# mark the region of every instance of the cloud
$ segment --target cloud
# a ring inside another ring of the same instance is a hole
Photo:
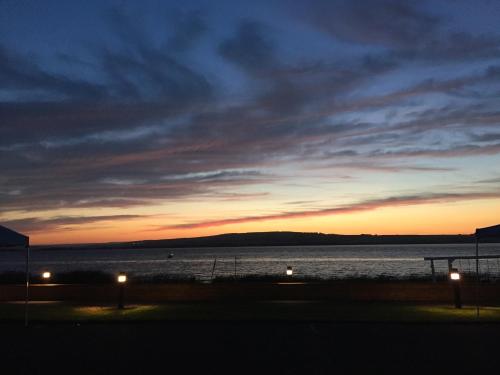
[[[35,62],[8,49],[4,46],[0,45],[0,75],[1,89],[5,91],[11,89],[23,92],[28,95],[35,91],[40,91],[46,95],[55,97],[60,99],[77,98],[84,100],[89,98],[98,99],[106,95],[106,87],[101,84],[70,78],[61,74],[50,73],[42,68]]]
[[[494,33],[473,33],[449,27],[450,21],[447,17],[430,12],[427,2],[423,1],[373,0],[369,1],[361,0],[343,0],[337,1],[317,0],[311,1],[306,13],[308,22],[334,38],[346,42],[383,48],[394,58],[404,60],[426,60],[434,63],[461,60],[476,60],[500,56],[500,38]],[[296,15],[301,19],[303,18],[303,11]]]
[[[272,181],[277,177],[257,171],[233,170],[177,174],[167,173],[158,177],[155,164],[152,170],[146,170],[141,173],[130,172],[130,166],[126,165],[122,178],[112,177],[102,177],[108,174],[101,170],[92,171],[94,177],[90,172],[80,173],[72,167],[68,169],[68,175],[64,176],[57,167],[53,170],[42,169],[34,175],[24,176],[23,172],[18,178],[11,177],[3,184],[0,193],[0,204],[5,211],[23,210],[27,211],[59,209],[69,207],[74,208],[107,207],[125,208],[160,204],[165,201],[173,201],[195,197],[200,197],[218,199],[236,199],[239,195],[234,191],[238,186],[268,183]],[[120,172],[111,167],[110,176],[120,176]],[[59,172],[58,178],[51,177]]]
[[[419,165],[405,165],[385,162],[377,160],[373,160],[373,158],[366,157],[364,158],[360,158],[359,161],[337,162],[330,163],[321,167],[325,169],[348,169],[352,171],[381,172],[391,173],[408,172],[448,172],[455,171],[457,168],[442,167]]]
[[[192,173],[181,175],[171,175],[163,177],[162,180],[167,181],[198,181],[202,182],[215,181],[223,181],[254,178],[259,178],[264,176],[263,172],[255,171],[249,171],[227,170],[224,171],[219,171],[196,173]]]
[[[0,165],[8,180],[3,183],[6,191],[20,191],[17,196],[0,193],[0,201],[6,209],[60,208],[65,206],[122,205],[155,204],[159,200],[211,195],[217,189],[233,189],[243,184],[268,183],[274,181],[259,170],[273,165],[300,159],[313,161],[319,159],[349,157],[354,159],[342,165],[347,169],[388,171],[412,170],[418,172],[450,170],[431,166],[375,163],[373,157],[385,158],[442,157],[456,157],[498,153],[497,145],[452,147],[436,149],[408,148],[397,146],[402,142],[411,142],[416,133],[432,130],[475,124],[493,126],[498,123],[498,114],[476,107],[459,109],[455,107],[417,112],[410,121],[397,121],[391,125],[353,121],[336,124],[326,121],[328,117],[348,112],[388,106],[405,98],[460,87],[481,80],[495,80],[495,67],[488,68],[483,73],[441,82],[426,82],[386,95],[371,96],[331,105],[325,112],[305,110],[312,105],[319,105],[322,99],[312,94],[323,86],[310,86],[309,75],[320,77],[341,75],[342,71],[347,72],[336,89],[328,88],[328,80],[323,80],[324,87],[333,95],[337,90],[346,89],[371,76],[391,69],[391,65],[363,62],[348,68],[320,65],[303,70],[295,69],[285,75],[305,93],[299,113],[283,104],[280,111],[262,112],[262,97],[239,106],[210,110],[183,109],[190,115],[184,118],[167,104],[142,102],[126,104],[100,103],[96,104],[74,103],[35,104],[4,103],[0,108],[6,122],[0,128],[4,135],[12,134],[21,146],[17,147],[12,138],[2,138],[4,147],[0,144]],[[110,179],[143,181],[125,186],[112,186],[102,182]],[[172,180],[164,176],[199,176],[191,181]],[[211,176],[211,172],[224,179],[205,181],[200,176]],[[268,99],[280,101],[277,93]],[[345,148],[350,144],[360,148]]]
[[[286,116],[281,112],[262,113],[255,110],[255,101],[240,106],[211,111],[192,112],[187,120],[140,127],[134,127],[157,116],[170,121],[171,109],[142,103],[119,106],[94,106],[89,115],[67,107],[64,116],[40,105],[39,109],[45,116],[33,113],[32,120],[22,120],[18,126],[11,120],[3,129],[18,136],[20,141],[25,134],[39,139],[44,134],[51,134],[51,125],[56,138],[41,138],[39,144],[25,143],[25,147],[9,149],[14,144],[6,142],[7,149],[0,146],[0,164],[7,179],[3,184],[6,191],[20,191],[17,196],[0,193],[0,201],[6,209],[60,208],[67,206],[136,206],[140,204],[155,204],[160,200],[212,195],[218,189],[233,189],[243,184],[272,183],[273,179],[261,172],[261,168],[300,159],[313,161],[319,159],[353,158],[349,163],[336,163],[331,166],[365,170],[392,172],[404,170],[419,172],[446,171],[450,168],[422,165],[386,164],[373,158],[456,157],[498,153],[498,145],[472,145],[443,147],[434,149],[421,147],[405,148],[398,146],[402,141],[411,142],[415,134],[452,126],[455,131],[460,123],[465,129],[472,124],[493,125],[498,124],[498,113],[486,112],[482,108],[446,109],[418,112],[410,121],[398,121],[391,125],[350,122],[332,124],[323,120],[331,115],[380,106],[385,107],[394,101],[451,87],[461,87],[466,83],[492,76],[493,68],[485,73],[447,82],[419,84],[411,88],[387,95],[352,100],[346,105],[335,105],[325,113],[288,111]],[[371,75],[372,68],[363,64],[349,69],[359,72],[351,76],[353,81],[360,80],[359,75]],[[143,181],[125,186],[111,186],[102,182],[110,179]],[[4,107],[16,116],[29,116],[29,111],[21,111],[21,105],[8,105]],[[63,138],[69,123],[85,134]],[[173,180],[167,176],[199,176],[189,181]],[[203,180],[203,175],[224,178],[210,181]],[[315,96],[306,94],[305,104]],[[350,144],[358,144],[356,149],[345,148]],[[345,88],[352,83],[346,79]],[[46,122],[36,122],[47,117]]]
[[[28,233],[47,231],[68,230],[75,226],[86,224],[132,220],[142,218],[145,216],[137,215],[107,215],[105,216],[60,216],[47,219],[37,218],[34,217],[21,219],[4,221],[3,224],[23,232],[30,232]]]
[[[185,51],[190,49],[195,43],[208,29],[208,27],[204,19],[202,12],[198,10],[183,12],[181,11],[175,12],[175,19],[173,16],[174,30],[174,34],[169,39],[167,43],[167,47],[178,51]]]
[[[476,145],[458,145],[453,147],[442,149],[422,148],[392,151],[376,150],[369,156],[374,157],[404,157],[408,158],[417,157],[431,157],[435,158],[446,157],[459,157],[481,155],[493,155],[500,154],[500,143],[482,146]]]
[[[500,141],[500,133],[484,133],[482,134],[472,134],[470,139],[476,142],[491,142]]]
[[[405,59],[413,59],[426,60],[436,62],[463,60],[477,60],[491,58],[496,58],[500,56],[500,39],[497,35],[489,34],[483,34],[475,35],[464,32],[452,32],[452,33],[441,35],[437,35],[423,43],[414,45],[394,51],[394,56]]]
[[[361,0],[347,1],[338,1],[318,0],[312,2],[309,14],[310,20],[314,25],[322,29],[336,38],[351,42],[366,44],[376,44],[388,47],[394,47],[398,48],[405,47],[411,44],[417,44],[433,35],[441,21],[439,17],[430,14],[418,7],[416,1],[378,0],[365,1]]]
[[[239,24],[236,34],[224,41],[219,46],[218,51],[224,58],[240,67],[251,74],[260,74],[272,67],[277,63],[274,54],[274,44],[264,34],[264,26],[255,21],[245,20]]]
[[[160,229],[193,229],[211,227],[217,227],[226,225],[275,220],[297,219],[304,218],[323,216],[348,214],[374,210],[387,207],[395,207],[448,202],[452,202],[482,199],[500,199],[500,192],[472,192],[470,193],[434,193],[405,196],[397,196],[379,199],[368,200],[348,205],[316,210],[298,211],[292,211],[275,214],[256,216],[249,216],[217,220],[196,222],[163,227]]]
[[[312,3],[313,19],[328,33],[359,51],[359,43],[371,46],[352,56],[337,45],[335,52],[315,51],[301,39],[285,41],[276,29],[287,26],[246,19],[231,31],[214,24],[203,11],[177,12],[169,33],[165,24],[165,35],[149,35],[140,18],[115,9],[107,15],[112,34],[92,43],[87,57],[65,52],[94,73],[68,76],[56,72],[61,66],[44,67],[42,59],[17,53],[4,47],[0,52],[0,81],[4,84],[0,104],[0,205],[3,210],[47,210],[74,207],[133,207],[187,199],[241,199],[262,196],[284,177],[266,172],[270,169],[294,170],[292,178],[300,179],[307,168],[344,168],[356,173],[367,171],[386,173],[409,171],[422,174],[455,170],[435,163],[434,158],[499,154],[500,150],[494,136],[500,120],[494,95],[490,101],[475,94],[498,86],[500,76],[498,62],[488,60],[480,65],[455,66],[445,78],[434,70],[432,59],[460,58],[468,55],[495,58],[497,43],[493,35],[442,32],[442,19],[427,13],[415,2],[378,1],[372,2]],[[237,76],[231,84],[242,87],[237,95],[225,86],[226,70],[228,62],[242,70],[245,80]],[[264,193],[239,192],[239,188],[267,184]],[[201,63],[196,46],[212,50]],[[429,69],[408,79],[418,63]],[[296,50],[290,52],[290,41]]]
[[[478,183],[483,184],[500,184],[500,177],[496,178],[486,179],[478,181]]]

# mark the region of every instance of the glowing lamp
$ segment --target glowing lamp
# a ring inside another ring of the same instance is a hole
[[[122,273],[118,275],[117,279],[118,283],[125,283],[127,280],[127,275]]]
[[[42,273],[42,278],[46,280],[50,279],[51,277],[51,272],[46,271]]]
[[[452,269],[450,273],[450,279],[453,281],[459,281],[460,279],[460,274],[457,269]]]
[[[286,275],[289,276],[293,275],[293,268],[290,266],[288,266],[286,270]]]

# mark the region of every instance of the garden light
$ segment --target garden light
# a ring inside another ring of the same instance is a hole
[[[451,268],[449,274],[450,280],[452,284],[453,288],[454,296],[454,303],[456,308],[461,308],[462,306],[461,298],[460,285],[460,274],[456,268]]]
[[[126,274],[122,272],[120,272],[117,277],[117,281],[119,285],[118,307],[118,309],[123,309],[124,307],[124,291],[127,278]]]

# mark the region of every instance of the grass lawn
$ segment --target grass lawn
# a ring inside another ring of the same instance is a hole
[[[141,321],[198,320],[268,320],[327,321],[420,322],[473,322],[477,321],[488,322],[500,322],[500,307],[481,307],[479,320],[476,316],[476,308],[468,305],[461,309],[456,309],[451,306],[437,305],[417,305],[386,303],[340,304],[325,302],[309,302],[292,301],[288,302],[201,302],[136,305],[130,305],[121,311],[114,306],[85,306],[60,303],[47,303],[29,304],[29,320],[42,321],[84,322]],[[24,317],[24,304],[0,304],[0,321],[22,321]]]

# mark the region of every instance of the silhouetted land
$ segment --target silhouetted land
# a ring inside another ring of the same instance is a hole
[[[233,233],[202,237],[137,241],[99,244],[75,245],[64,245],[64,248],[160,248],[214,247],[272,246],[301,246],[324,245],[365,245],[388,244],[433,244],[472,243],[476,241],[474,235],[373,235],[369,234],[353,235],[347,235],[316,233],[285,232],[267,232]],[[489,238],[487,242],[500,242],[500,238]],[[43,248],[59,248],[62,246],[43,246]]]

